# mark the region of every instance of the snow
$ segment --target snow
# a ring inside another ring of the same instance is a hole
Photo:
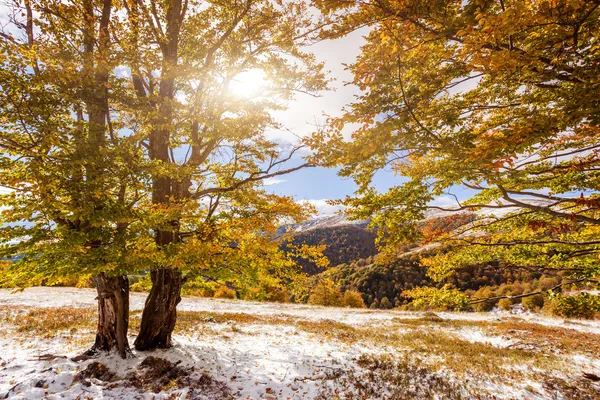
[[[498,336],[489,336],[484,333],[481,329],[461,329],[454,332],[459,336],[459,337],[470,342],[483,343],[491,344],[492,346],[502,348],[506,348],[512,345],[515,342],[512,340],[508,340]]]
[[[342,370],[346,375],[352,371],[361,379],[369,375],[357,361],[363,355],[399,355],[398,350],[383,344],[360,341],[345,343],[305,331],[293,324],[236,323],[232,320],[226,323],[201,322],[197,329],[174,335],[173,349],[150,352],[134,352],[132,357],[122,361],[115,353],[98,359],[121,379],[138,370],[140,363],[149,355],[169,360],[199,376],[204,373],[225,384],[235,399],[312,399],[329,390],[352,390],[343,379],[336,378]],[[76,363],[69,358],[79,354],[89,346],[90,333],[67,332],[51,339],[30,337],[18,332],[0,320],[0,399],[8,393],[10,399],[82,399],[91,398],[114,399],[154,399],[186,398],[188,389],[175,389],[162,393],[141,392],[133,387],[94,380],[87,386],[74,378],[90,362]],[[291,317],[300,321],[332,320],[358,327],[370,327],[408,332],[415,328],[398,326],[398,321],[423,317],[422,313],[375,310],[358,310],[289,304],[262,303],[231,300],[184,297],[178,309],[216,313],[242,313],[262,316]],[[95,291],[90,289],[33,287],[17,293],[0,289],[0,308],[96,307]],[[460,321],[484,321],[517,320],[600,334],[598,321],[583,321],[571,322],[530,313],[512,314],[507,312],[485,313],[461,313],[439,312],[438,317]],[[469,385],[479,384],[498,398],[544,398],[543,388],[533,381],[514,386],[501,380],[485,381],[480,376],[469,380]],[[486,343],[499,348],[510,348],[515,341],[509,337],[492,335],[480,326],[439,327],[435,329],[448,329],[448,334],[475,343]],[[570,354],[567,358],[575,370],[600,374],[600,360],[589,355]],[[141,310],[146,294],[132,293],[130,302],[132,310]],[[447,376],[452,382],[451,368],[442,367],[435,373]],[[439,356],[420,354],[421,359],[439,363]],[[220,398],[207,392],[202,398],[210,400]],[[385,385],[378,388],[381,398],[388,390]],[[44,355],[57,355],[52,359],[45,359]],[[524,372],[529,366],[523,365]]]

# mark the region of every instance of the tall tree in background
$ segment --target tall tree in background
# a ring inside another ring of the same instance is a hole
[[[230,275],[246,272],[254,275],[274,268],[260,261],[266,249],[257,247],[284,217],[301,219],[307,212],[291,198],[267,193],[261,186],[263,180],[292,172],[311,164],[293,159],[299,147],[287,151],[276,141],[268,138],[266,130],[281,129],[269,112],[278,109],[298,91],[314,93],[325,88],[326,84],[321,68],[312,55],[301,51],[300,46],[309,42],[316,27],[306,5],[300,2],[244,0],[220,2],[173,0],[161,1],[126,1],[129,36],[120,39],[127,45],[132,83],[137,95],[135,133],[147,147],[154,214],[150,228],[156,234],[152,249],[156,252],[151,267],[152,288],[146,302],[136,346],[139,351],[170,346],[181,289],[187,273],[193,270],[205,274],[215,265],[226,265]],[[230,85],[244,73],[264,74],[266,83],[258,92],[241,94],[230,91]]]
[[[114,96],[109,96],[109,89],[114,92],[122,84],[111,72],[117,65],[110,21],[114,10],[113,1],[96,2],[85,0],[68,4],[60,1],[26,1],[13,3],[0,40],[0,49],[2,57],[0,115],[2,126],[0,133],[0,185],[9,191],[2,199],[2,256],[20,255],[20,259],[14,263],[12,276],[17,278],[19,285],[49,284],[58,283],[66,276],[92,277],[98,293],[98,325],[95,344],[86,355],[117,349],[124,358],[128,351],[127,332],[129,309],[126,251],[127,237],[133,234],[129,225],[136,202],[134,192],[143,188],[139,175],[132,173],[139,148],[136,143],[118,136],[121,115],[117,110],[112,116],[110,111],[120,101]]]
[[[370,1],[314,1],[336,24],[330,33],[338,36],[366,26],[366,42],[356,62],[350,66],[356,85],[363,91],[356,102],[348,106],[344,117],[332,120],[329,127],[315,143],[326,165],[342,165],[341,176],[353,176],[359,187],[355,197],[344,200],[357,218],[372,218],[392,253],[400,241],[431,242],[446,245],[452,250],[426,260],[431,276],[441,279],[466,264],[500,260],[512,267],[557,268],[568,271],[574,281],[593,281],[600,273],[598,266],[600,247],[599,191],[600,153],[600,43],[600,1],[493,0],[469,1],[374,0]],[[432,210],[444,212],[476,211],[481,218],[459,230],[423,237],[416,226]],[[372,186],[373,173],[389,166],[402,178],[401,183],[382,194]],[[359,124],[349,140],[345,140],[341,131],[347,124]],[[432,201],[443,194],[455,204],[440,207]]]

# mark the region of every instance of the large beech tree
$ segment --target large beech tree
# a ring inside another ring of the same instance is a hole
[[[99,293],[99,323],[97,343],[89,354],[118,347],[123,357],[127,352],[128,287],[126,273],[149,270],[153,286],[145,305],[136,347],[141,350],[170,346],[182,284],[190,278],[222,282],[232,286],[275,287],[289,283],[297,269],[293,256],[318,257],[318,252],[303,246],[290,253],[281,252],[272,235],[283,220],[302,220],[311,210],[288,197],[271,194],[263,188],[262,181],[312,165],[300,156],[302,145],[269,138],[269,132],[286,132],[270,113],[283,108],[296,92],[314,94],[326,88],[326,80],[313,56],[300,48],[311,41],[319,26],[305,4],[280,1],[199,1],[86,0],[70,1],[15,1],[14,16],[1,35],[4,67],[2,74],[2,184],[13,191],[3,197],[3,255],[20,255],[10,274],[22,285],[34,284],[42,279],[50,285],[66,275],[92,275]],[[247,74],[264,78],[264,83],[252,91],[231,90]]]
[[[98,326],[95,343],[87,355],[115,349],[124,357],[129,350],[127,335],[129,307],[127,272],[132,267],[126,259],[128,239],[137,235],[130,227],[137,200],[137,191],[142,190],[144,177],[132,170],[142,150],[137,143],[116,133],[122,125],[122,114],[115,107],[121,99],[109,94],[109,90],[117,92],[124,87],[111,71],[118,65],[111,33],[110,21],[115,10],[112,1],[96,2],[85,0],[70,5],[59,1],[38,2],[26,0],[7,8],[9,19],[0,35],[0,55],[3,67],[0,73],[0,150],[0,184],[8,193],[1,198],[3,208],[1,234],[3,256],[20,255],[9,276],[20,286],[58,282],[66,276],[85,276],[93,278],[98,294]]]
[[[317,5],[336,23],[330,33],[340,35],[366,26],[366,41],[356,62],[349,67],[362,93],[341,118],[333,119],[315,143],[325,165],[340,165],[342,176],[353,176],[359,187],[355,196],[344,201],[357,218],[371,217],[392,253],[400,241],[443,244],[448,250],[424,261],[433,276],[441,279],[466,264],[496,261],[514,267],[567,269],[574,281],[593,281],[600,273],[598,263],[600,248],[599,188],[600,154],[599,100],[600,46],[600,1],[486,0],[471,1],[370,0],[364,1],[316,1]],[[433,232],[425,237],[417,222],[434,212],[477,211],[480,218],[458,230]],[[372,186],[373,173],[387,166],[399,175],[399,183],[383,194]],[[347,124],[359,124],[349,140],[345,140],[341,131]],[[453,202],[440,207],[432,200],[442,195]]]
[[[237,265],[230,258],[246,258],[242,264],[269,268],[258,260],[266,256],[254,245],[275,229],[278,221],[285,216],[299,218],[305,211],[291,198],[268,194],[261,187],[261,181],[308,166],[308,161],[286,166],[299,147],[286,150],[265,135],[266,129],[282,129],[271,117],[270,110],[278,109],[297,92],[314,93],[325,88],[326,82],[320,68],[310,53],[302,52],[301,45],[309,43],[317,27],[305,3],[297,2],[244,0],[224,2],[171,0],[161,2],[141,1],[126,3],[129,36],[120,39],[128,45],[132,84],[136,92],[136,121],[140,124],[135,131],[147,148],[152,185],[152,203],[156,210],[154,256],[151,275],[153,285],[147,300],[136,345],[139,350],[170,346],[180,292],[186,273],[191,270],[206,270],[210,264]],[[260,93],[235,94],[229,85],[247,71],[259,71],[267,76]],[[204,254],[201,259],[183,261],[175,254]],[[243,238],[250,231],[251,237]]]

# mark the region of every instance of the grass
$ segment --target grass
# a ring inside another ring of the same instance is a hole
[[[68,332],[72,334],[76,333],[80,331],[87,332],[91,332],[93,328],[93,323],[96,317],[96,310],[87,308],[50,308],[46,309],[30,309],[23,312],[5,316],[4,320],[14,326],[19,333],[30,333],[43,338],[51,338],[60,333]]]
[[[393,357],[389,355],[363,355],[356,361],[361,370],[349,370],[339,376],[337,381],[347,389],[344,398],[349,399],[365,399],[378,398],[383,394],[387,394],[386,398],[395,399],[444,399],[455,400],[473,398],[472,394],[480,394],[481,390],[471,394],[464,386],[452,381],[449,377],[434,371],[427,367],[405,357]],[[316,399],[322,400],[337,398],[331,389],[323,388]]]
[[[383,385],[403,385],[402,374],[416,374],[423,377],[424,382],[432,382],[460,398],[461,392],[453,390],[452,382],[446,379],[448,374],[460,379],[476,376],[501,384],[531,380],[548,383],[548,387],[567,393],[574,386],[563,379],[570,374],[567,353],[579,353],[597,357],[600,353],[600,335],[580,332],[565,328],[544,326],[519,320],[497,321],[470,321],[446,320],[431,317],[403,319],[397,318],[387,325],[355,326],[332,320],[310,320],[282,315],[256,315],[244,313],[226,313],[179,311],[175,334],[208,335],[220,335],[223,339],[232,333],[239,335],[250,334],[239,327],[246,326],[284,325],[293,327],[318,340],[336,341],[351,346],[378,348],[393,355],[393,359],[359,360],[358,365],[370,372],[370,377]],[[96,323],[96,311],[91,308],[11,308],[11,310],[0,310],[0,319],[25,338],[31,336],[50,338],[77,334],[78,341],[91,343]],[[497,347],[488,343],[472,342],[457,336],[457,330],[477,329],[490,336],[503,336],[525,346]],[[398,398],[428,398],[435,394],[424,389],[416,392],[398,392]],[[133,311],[130,315],[130,333],[135,333],[139,328],[141,312]],[[358,375],[348,372],[347,380],[358,379]]]
[[[509,338],[517,342],[516,346],[522,348],[528,347],[549,353],[560,354],[566,352],[577,352],[596,358],[600,358],[600,334],[588,333],[561,327],[547,326],[529,322],[516,318],[503,321],[474,321],[422,318],[413,318],[409,319],[393,318],[393,323],[400,328],[404,328],[437,330],[441,329],[456,330],[467,328],[479,328],[484,333],[490,336],[499,336]]]

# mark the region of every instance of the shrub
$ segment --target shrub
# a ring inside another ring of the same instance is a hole
[[[240,294],[244,300],[261,301],[284,303],[289,303],[291,298],[290,291],[286,287],[271,283],[264,282],[258,287],[253,287],[245,290],[244,292]]]
[[[385,309],[391,309],[393,306],[389,299],[387,297],[383,297],[380,303],[380,308]]]
[[[235,290],[223,285],[216,290],[213,297],[215,298],[219,298],[234,299],[238,296]]]
[[[333,282],[329,279],[322,279],[313,289],[310,296],[308,300],[308,304],[330,306],[342,306],[342,296],[340,291],[335,287]]]
[[[183,295],[193,296],[208,297],[213,297],[216,290],[221,286],[215,282],[206,282],[202,277],[195,276],[190,279],[188,278],[182,287],[181,291]]]
[[[130,286],[130,292],[149,292],[152,286],[151,278],[149,274],[142,276],[129,276]]]
[[[544,298],[542,294],[537,294],[527,297],[523,298],[522,303],[523,307],[531,311],[539,311],[544,305]]]
[[[496,303],[494,300],[490,300],[477,303],[473,304],[473,310],[480,312],[486,312],[492,310]],[[483,287],[476,291],[473,297],[476,300],[489,298],[494,296],[494,292],[488,287]]]
[[[506,298],[502,298],[497,304],[500,309],[508,311],[511,310],[512,304],[512,303],[511,299]]]
[[[284,287],[285,288],[274,287],[270,287],[267,293],[265,300],[268,301],[282,303],[290,303],[290,293],[288,289]]]
[[[592,319],[596,317],[597,313],[600,313],[600,297],[592,295],[588,293],[583,293],[576,296],[563,296],[559,294],[556,294],[551,297],[551,304],[550,311],[555,315],[570,318]]]
[[[539,279],[538,283],[538,287],[540,291],[547,291],[561,283],[559,277],[548,277],[544,275]]]
[[[357,308],[365,308],[366,306],[360,292],[353,290],[347,290],[343,296],[342,303],[344,307]]]
[[[459,290],[448,284],[447,284],[440,288],[427,287],[425,286],[403,291],[402,296],[413,299],[413,306],[417,309],[423,309],[427,307],[432,307],[438,309],[448,309],[463,310],[468,307],[468,300],[464,293],[460,292]]]

